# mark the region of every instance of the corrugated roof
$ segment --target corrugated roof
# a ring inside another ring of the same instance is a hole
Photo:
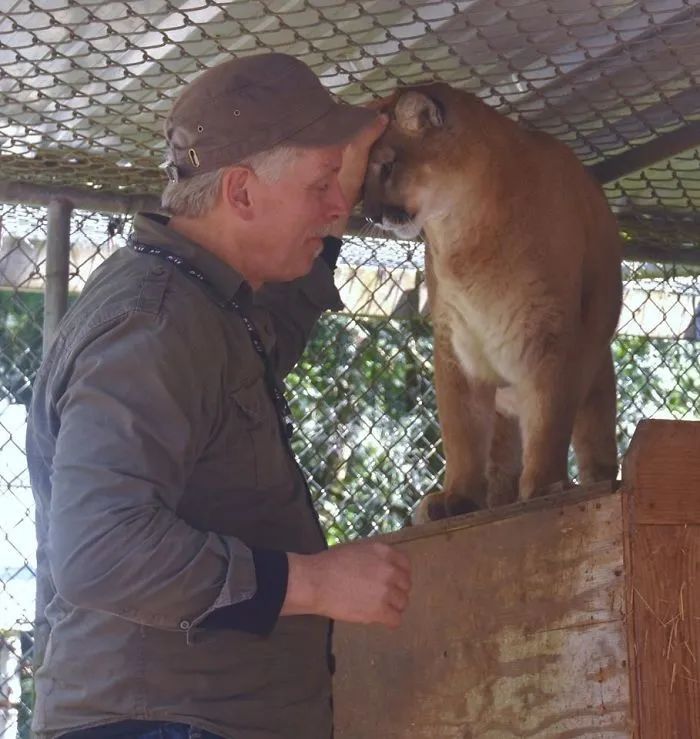
[[[550,0],[464,0],[452,2],[297,0],[270,2],[214,2],[201,0],[132,2],[17,0],[0,13],[0,166],[2,179],[130,193],[158,193],[163,186],[161,122],[179,87],[204,69],[231,56],[274,50],[294,54],[309,64],[328,87],[347,101],[360,103],[392,90],[398,84],[439,79],[475,93],[505,114],[561,138],[608,183],[607,192],[625,230],[638,244],[685,250],[698,248],[700,181],[697,147],[700,143],[700,13],[692,0]]]

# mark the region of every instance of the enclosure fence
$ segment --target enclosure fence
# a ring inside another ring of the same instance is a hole
[[[33,697],[35,541],[32,500],[24,456],[25,419],[34,373],[66,304],[78,295],[90,273],[114,250],[122,247],[131,224],[125,213],[152,206],[162,188],[162,122],[177,92],[199,72],[227,58],[266,51],[282,51],[304,60],[331,91],[351,103],[363,103],[405,85],[437,80],[465,89],[528,128],[545,131],[566,142],[603,185],[625,240],[624,305],[613,347],[618,381],[618,442],[622,455],[639,418],[697,419],[700,415],[698,352],[700,332],[700,9],[696,0],[239,0],[152,0],[148,2],[81,0],[12,0],[0,10],[0,739],[28,736]],[[331,543],[402,527],[419,496],[439,485],[444,466],[432,374],[432,343],[420,243],[385,241],[370,231],[359,231],[344,245],[336,277],[346,309],[322,318],[301,361],[286,381],[297,424],[294,445]]]

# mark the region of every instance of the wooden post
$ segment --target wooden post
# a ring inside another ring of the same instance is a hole
[[[692,739],[700,735],[700,422],[659,421],[640,422],[623,465],[626,516],[629,649],[632,664],[631,693],[636,739]]]

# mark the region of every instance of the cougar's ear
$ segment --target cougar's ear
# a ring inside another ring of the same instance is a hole
[[[444,114],[442,104],[422,93],[415,91],[401,93],[394,108],[394,114],[397,125],[405,131],[411,133],[418,133],[430,127],[441,128],[444,124]]]

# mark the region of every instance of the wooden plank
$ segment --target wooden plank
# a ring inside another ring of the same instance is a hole
[[[627,737],[631,735],[624,596],[621,494],[609,493],[603,496],[523,510],[516,516],[482,518],[480,525],[465,525],[470,516],[462,517],[461,526],[439,528],[419,527],[388,538],[411,557],[414,571],[413,595],[402,626],[395,631],[337,623],[334,642],[337,664],[335,681],[336,739],[507,739],[511,737]]]
[[[700,526],[675,525],[669,526],[644,525],[636,528],[630,542],[631,563],[629,577],[632,605],[632,642],[634,651],[635,707],[638,739],[692,739],[700,736]]]
[[[624,487],[633,491],[633,516],[636,524],[700,524],[700,422],[660,420],[643,420],[638,426],[623,463]]]
[[[700,551],[700,423],[650,420],[640,422],[623,465],[623,502],[626,549],[631,677],[631,692],[636,739],[693,739],[700,736]]]
[[[455,532],[467,528],[471,528],[523,515],[554,509],[558,510],[563,506],[588,503],[610,494],[620,483],[601,482],[583,486],[572,486],[564,491],[547,496],[536,497],[526,502],[518,502],[493,509],[485,509],[469,514],[454,516],[414,527],[410,525],[400,530],[377,537],[383,542],[393,544]]]

